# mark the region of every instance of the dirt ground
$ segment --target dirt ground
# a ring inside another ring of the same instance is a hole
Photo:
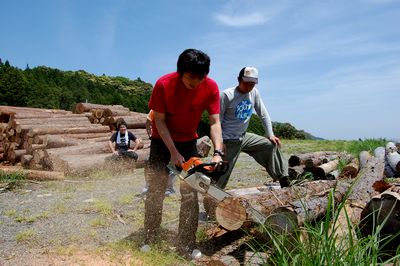
[[[0,192],[0,265],[145,265],[142,261],[130,253],[114,255],[114,249],[106,248],[114,245],[120,241],[126,239],[130,240],[139,246],[141,241],[144,215],[144,201],[140,194],[144,184],[144,172],[142,168],[122,173],[116,173],[104,171],[84,177],[68,177],[65,181],[43,182],[25,182],[19,187],[10,191]],[[267,181],[272,182],[265,171],[246,154],[241,154],[237,164],[227,188],[247,187],[261,185]],[[162,226],[170,232],[172,239],[177,229],[179,206],[179,192],[164,201],[163,222]],[[178,192],[179,181],[174,183]]]

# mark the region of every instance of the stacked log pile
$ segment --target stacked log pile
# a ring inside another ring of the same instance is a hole
[[[345,153],[327,152],[319,152],[294,155],[289,161],[292,178],[302,179],[300,183],[292,182],[293,186],[286,188],[265,187],[236,189],[228,191],[231,195],[220,202],[216,202],[211,214],[215,216],[218,225],[225,234],[236,232],[240,228],[244,229],[256,221],[252,218],[253,211],[247,207],[251,206],[266,217],[264,226],[272,229],[279,234],[292,234],[305,224],[318,220],[326,215],[330,202],[337,206],[342,203],[343,207],[335,223],[335,233],[339,237],[348,237],[349,232],[353,231],[362,223],[360,227],[365,236],[381,229],[384,236],[392,235],[396,236],[388,245],[391,251],[395,250],[400,244],[400,239],[398,235],[400,228],[400,222],[398,218],[400,214],[400,184],[390,185],[383,185],[379,183],[386,177],[400,177],[400,156],[394,143],[389,143],[384,147],[378,147],[372,155],[364,150],[357,159]],[[305,173],[308,173],[307,179],[303,179]],[[356,239],[354,232],[351,239]],[[223,257],[228,254],[219,254]],[[216,260],[214,255],[211,260]],[[343,166],[338,169],[339,164]],[[382,226],[386,221],[387,225]],[[204,257],[203,261],[208,262]]]
[[[90,122],[90,116],[93,112],[85,111],[79,114],[63,110],[5,106],[0,106],[0,162],[13,165],[21,163],[26,169],[60,171],[66,173],[78,173],[104,164],[104,159],[111,154],[107,142],[112,134],[111,128],[115,128],[115,121],[110,125],[94,124]],[[136,113],[128,111],[127,122],[134,126],[132,131],[136,137],[142,139],[142,149],[138,151],[139,157],[138,161],[143,162],[148,155],[149,140],[145,128],[146,114]],[[117,114],[126,114],[121,111],[116,111],[115,106],[110,106],[107,111],[110,115]]]
[[[74,109],[74,113],[79,114],[86,114],[92,124],[100,124],[105,126],[109,126],[111,130],[115,130],[119,121],[123,119],[126,122],[128,130],[129,129],[145,128],[145,124],[147,116],[147,114],[135,112],[130,111],[129,109],[121,105],[105,105],[86,103],[77,103]]]

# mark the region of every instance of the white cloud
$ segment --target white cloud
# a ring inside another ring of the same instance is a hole
[[[235,15],[231,15],[219,13],[215,14],[215,18],[220,22],[225,25],[235,27],[245,27],[264,24],[267,20],[266,16],[258,12],[248,14],[239,16]]]

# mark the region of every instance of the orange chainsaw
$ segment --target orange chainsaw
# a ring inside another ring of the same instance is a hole
[[[232,195],[220,188],[215,185],[220,177],[229,169],[229,163],[225,161],[218,162],[208,162],[204,163],[199,157],[193,157],[184,163],[181,171],[178,170],[174,164],[170,163],[167,167],[171,171],[187,184],[194,189],[199,192],[210,196],[219,202],[223,200],[228,197],[232,197]],[[266,220],[265,216],[257,210],[251,206],[247,206],[247,212],[250,219],[254,221],[259,223],[264,224]]]

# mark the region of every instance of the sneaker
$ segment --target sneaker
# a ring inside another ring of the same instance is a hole
[[[175,190],[172,188],[168,188],[165,192],[165,196],[172,196],[170,195],[175,194]]]
[[[146,253],[151,251],[151,247],[149,245],[145,244],[146,245],[143,245],[140,249],[141,252]]]
[[[145,195],[147,193],[148,189],[148,187],[144,187],[142,190],[141,195]]]
[[[283,187],[288,187],[290,186],[290,182],[287,176],[283,176],[285,177],[281,177],[279,180],[280,185],[283,189]]]

